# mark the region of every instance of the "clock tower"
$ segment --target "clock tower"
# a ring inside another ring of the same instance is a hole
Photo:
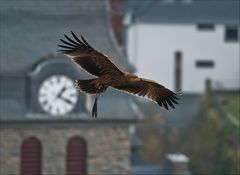
[[[139,112],[135,104],[127,94],[122,94],[109,89],[107,94],[103,95],[98,105],[99,114],[97,119],[91,117],[91,112],[87,107],[91,100],[82,93],[76,90],[73,80],[82,79],[89,79],[88,75],[63,55],[57,53],[59,40],[63,35],[71,30],[86,37],[91,45],[114,58],[114,62],[122,69],[132,71],[133,67],[128,62],[119,49],[110,27],[109,1],[75,0],[61,1],[53,0],[49,1],[45,0],[38,1],[32,0],[0,1],[0,12],[1,16],[0,25],[1,30],[0,35],[1,40],[0,51],[0,153],[0,174],[44,174],[113,174],[128,173],[130,169],[130,139],[129,126],[139,121]]]

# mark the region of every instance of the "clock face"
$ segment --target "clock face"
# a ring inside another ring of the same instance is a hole
[[[59,116],[64,115],[72,111],[76,105],[78,100],[78,93],[76,89],[73,80],[68,77],[64,75],[53,75],[48,78],[44,80],[40,86],[38,93],[38,101],[43,110],[48,113],[54,116]]]

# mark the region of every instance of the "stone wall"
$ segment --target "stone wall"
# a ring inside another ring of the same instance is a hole
[[[21,128],[0,128],[0,174],[5,175],[9,174],[14,175],[20,174],[20,154],[22,141],[27,138],[32,137],[36,137],[41,141],[42,147],[42,174],[46,175],[53,174],[59,174],[57,175],[65,174],[65,166],[66,148],[68,140],[74,136],[78,136],[86,140],[88,153],[87,164],[88,174],[127,174],[130,167],[130,137],[128,129],[128,126],[123,126],[101,125],[96,126],[92,125],[86,125],[79,127],[69,127],[53,128],[49,127]]]

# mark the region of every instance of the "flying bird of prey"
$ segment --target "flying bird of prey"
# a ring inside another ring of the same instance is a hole
[[[73,62],[79,66],[88,73],[96,78],[85,80],[75,80],[75,82],[77,89],[85,93],[91,94],[95,94],[96,96],[92,111],[92,117],[97,117],[97,102],[99,94],[105,92],[108,87],[112,87],[119,90],[135,95],[143,97],[156,103],[160,106],[162,106],[169,110],[169,106],[173,108],[175,104],[178,104],[177,100],[179,100],[176,93],[173,92],[161,85],[154,81],[145,79],[139,77],[134,74],[121,70],[115,65],[110,61],[109,57],[96,50],[81,36],[81,41],[71,30],[72,38],[65,35],[65,40],[60,39],[64,45],[57,45],[62,48],[62,50],[58,50],[70,58],[72,62]]]

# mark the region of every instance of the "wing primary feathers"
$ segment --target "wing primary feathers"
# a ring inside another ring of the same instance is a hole
[[[81,38],[86,45],[91,48],[92,48],[83,37],[81,34]]]
[[[160,104],[158,105],[162,107],[162,103],[161,100],[158,100],[157,103]]]
[[[171,97],[175,99],[175,100],[179,100],[179,98],[175,96],[179,95],[173,92],[171,94]]]
[[[60,52],[64,53],[64,54],[72,50],[57,50]]]
[[[61,39],[59,40],[62,41],[64,44],[75,47],[78,47],[78,45],[74,45],[74,44],[68,42]]]
[[[84,46],[86,46],[83,42],[79,40],[77,36],[71,31],[71,33],[74,38],[77,42],[80,42],[78,43]]]
[[[65,38],[71,42],[77,45],[77,46],[81,46],[81,45],[70,38],[68,36],[64,34]]]
[[[58,45],[58,46],[66,49],[70,49],[68,50],[58,50],[65,53],[66,53],[71,51],[80,47],[87,47],[93,49],[87,42],[83,37],[84,36],[81,36],[82,42],[71,30],[71,33],[74,39],[71,38],[64,34],[64,36],[66,39],[67,40],[60,39],[61,42],[67,45]]]
[[[179,100],[179,98],[178,98],[174,95],[171,96],[176,100]]]
[[[167,103],[173,108],[175,108],[171,101],[169,100],[171,99],[166,99]]]
[[[168,106],[165,100],[162,100],[162,102],[165,108],[168,110]]]
[[[57,45],[60,47],[68,49],[74,49],[76,48],[72,47],[61,45]]]
[[[171,95],[170,99],[173,103],[178,104],[178,103]]]
[[[183,92],[181,90],[174,93],[176,95],[181,95],[179,96],[183,95]]]

